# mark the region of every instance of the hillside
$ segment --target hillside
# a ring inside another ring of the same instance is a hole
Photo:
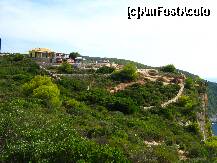
[[[208,90],[209,102],[208,106],[209,110],[209,117],[213,117],[214,119],[211,120],[216,121],[215,119],[217,114],[217,83],[209,82],[208,83]]]
[[[137,68],[151,68],[151,67],[140,63],[128,60],[122,59],[112,58],[108,58],[94,57],[84,56],[87,61],[90,62],[94,62],[102,60],[110,60],[108,61],[113,62],[121,65],[125,65],[129,63],[131,63],[137,66]]]
[[[197,79],[183,79],[182,74],[175,72],[165,72],[161,71],[157,74],[145,76],[146,71],[138,73],[134,65],[128,63],[122,70],[116,71],[110,69],[93,71],[87,70],[81,74],[81,70],[73,69],[68,69],[67,65],[57,68],[46,67],[42,69],[33,60],[17,55],[13,56],[6,56],[0,57],[0,162],[121,162],[177,162],[181,160],[184,162],[215,162],[217,150],[215,138],[210,138],[210,126],[206,114],[207,110],[206,103],[206,84],[203,80]],[[51,69],[53,73],[65,73],[69,71],[71,75],[61,75],[60,79],[51,74]],[[161,105],[169,101],[177,96],[179,95],[177,99],[165,106]],[[184,80],[184,89],[180,94],[181,85]],[[115,72],[110,75],[110,70]]]
[[[208,101],[208,116],[210,117],[211,121],[217,121],[216,118],[217,120],[217,106],[216,108],[217,104],[217,83],[211,82],[204,80],[203,81],[207,83],[207,87]],[[179,70],[181,72],[187,76],[193,79],[197,79],[198,77],[198,76],[191,73],[185,71]]]

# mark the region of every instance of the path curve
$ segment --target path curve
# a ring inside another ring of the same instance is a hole
[[[187,78],[186,77],[185,75],[181,73],[181,76],[182,74],[184,80],[182,80],[180,84],[179,83],[180,88],[176,96],[173,98],[169,100],[168,101],[161,104],[161,107],[164,108],[173,103],[177,102],[180,97],[182,96],[184,89],[185,82],[183,81]],[[127,87],[137,83],[143,84],[146,83],[142,80],[141,80],[137,82],[125,83],[121,83],[112,89],[108,90],[111,92],[109,93],[115,93],[119,91],[123,90]],[[163,77],[164,76],[155,75],[153,76],[149,75],[148,70],[146,69],[140,69],[140,71],[137,71],[142,74],[144,79],[147,79],[151,81],[155,81],[159,78]],[[148,107],[143,107],[145,110],[150,109],[156,106],[150,106]],[[168,82],[164,82],[163,81],[164,85],[170,84],[169,81]]]
[[[180,85],[179,83],[180,89],[177,95],[172,99],[160,105],[163,107],[163,108],[168,106],[169,105],[178,101],[179,97],[181,97],[182,93],[183,95],[184,87],[184,83],[181,83]]]
[[[161,104],[161,107],[164,108],[173,103],[177,102],[179,98],[183,94],[184,88],[184,82],[183,82],[179,84],[180,88],[180,89],[177,95],[173,98],[168,101]],[[140,80],[136,82],[126,83],[121,83],[113,89],[110,89],[110,93],[115,93],[121,90],[123,90],[127,87],[131,86],[131,85],[139,83],[140,84],[144,84],[145,82],[144,80]],[[47,72],[50,76],[56,80],[61,80],[60,76],[66,76],[69,74],[57,74],[53,73],[49,70],[48,70],[44,67],[40,65],[39,67]],[[150,106],[148,107],[144,107],[145,110],[150,109],[156,106]],[[152,81],[149,76],[148,78],[147,78],[144,76],[145,79],[148,79]],[[79,75],[81,75],[80,73]],[[185,75],[184,76],[185,78]],[[156,76],[155,77],[156,79]]]

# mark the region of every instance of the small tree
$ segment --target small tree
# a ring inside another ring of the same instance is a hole
[[[167,65],[162,67],[161,69],[163,72],[167,72],[174,73],[176,72],[176,69],[174,65],[173,64],[169,64]]]
[[[185,88],[190,89],[194,88],[194,82],[192,78],[187,78],[185,81]]]
[[[24,84],[23,87],[24,92],[28,95],[28,94],[32,94],[34,89],[35,89],[43,85],[51,85],[53,84],[50,77],[37,75],[38,76],[36,76],[29,82]]]
[[[71,53],[70,53],[69,57],[72,59],[74,59],[81,56],[78,52],[73,52]]]
[[[36,76],[29,82],[24,84],[23,87],[24,93],[29,96],[29,95],[37,98],[42,100],[45,105],[50,108],[54,108],[60,106],[61,103],[59,98],[60,94],[60,92],[56,84],[53,83],[49,77],[45,76]]]
[[[14,56],[13,61],[17,62],[20,61],[22,61],[24,59],[24,55],[18,53]]]
[[[112,73],[115,69],[116,68],[104,66],[100,68],[95,72],[97,73],[108,74]]]
[[[54,108],[59,106],[60,105],[60,101],[59,98],[60,92],[57,86],[58,85],[53,84],[51,85],[43,85],[33,90],[33,97],[39,98],[40,99],[44,101],[45,105],[51,108]]]
[[[181,96],[178,101],[178,105],[182,107],[190,108],[194,107],[192,106],[196,104],[195,103],[189,96]]]
[[[72,72],[72,68],[71,64],[70,64],[66,62],[64,62],[64,64],[63,62],[59,68],[60,72],[67,73],[71,73]]]
[[[132,114],[138,111],[138,106],[136,105],[135,104],[131,98],[127,98],[118,97],[114,98],[113,99],[113,100],[107,104],[107,107],[112,111],[119,111],[124,113],[125,114]]]
[[[136,79],[138,77],[137,70],[136,66],[133,64],[129,64],[125,65],[123,69],[119,71],[114,72],[111,77],[115,80],[126,81],[132,81]]]
[[[83,115],[81,114],[85,113],[87,106],[85,104],[78,101],[74,99],[72,99],[66,102],[66,109],[67,113],[74,115]]]
[[[205,144],[209,151],[211,156],[216,157],[217,157],[217,137],[216,136],[212,136],[214,137],[210,137],[207,141],[206,139]]]

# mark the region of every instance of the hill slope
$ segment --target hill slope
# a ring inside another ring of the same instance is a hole
[[[209,117],[213,117],[215,119],[211,119],[215,121],[216,121],[215,118],[217,114],[217,83],[209,82],[208,83],[208,90],[209,102],[208,106],[209,110]]]
[[[207,83],[207,87],[208,101],[208,115],[212,121],[217,121],[217,83],[214,82],[210,82],[205,80],[203,81]],[[188,72],[179,70],[181,72],[187,76],[191,78],[195,79],[199,78],[199,76],[192,74]]]
[[[180,87],[175,84],[164,85],[161,81],[152,81],[141,79],[140,75],[136,80],[143,80],[143,83],[136,83],[128,87],[113,94],[107,90],[112,88],[123,82],[115,80],[109,75],[101,75],[96,73],[88,75],[79,75],[71,77],[62,77],[61,80],[54,80],[47,77],[47,73],[39,68],[34,62],[26,58],[15,59],[15,56],[0,57],[0,136],[0,158],[1,162],[109,162],[177,162],[180,160],[186,160],[194,162],[201,161],[213,161],[215,153],[210,152],[210,148],[202,141],[204,133],[201,131],[200,124],[197,113],[203,112],[201,95],[205,93],[206,87],[202,80],[194,80],[185,84],[184,94],[178,101],[164,108],[159,105],[170,99],[176,95]],[[142,106],[150,106],[155,105],[151,109],[146,109]],[[209,127],[205,126],[205,132],[209,132]]]

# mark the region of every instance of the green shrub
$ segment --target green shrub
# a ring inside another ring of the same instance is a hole
[[[0,136],[6,134],[7,145],[5,145],[3,150],[1,150],[0,157],[1,162],[76,162],[82,160],[86,162],[127,162],[127,160],[124,155],[122,151],[116,148],[112,147],[108,145],[103,146],[96,143],[92,141],[82,137],[76,133],[67,117],[61,118],[61,116],[57,117],[39,113],[37,112],[35,116],[33,113],[24,112],[17,117],[16,118],[15,114],[4,120],[0,119],[1,120],[0,129],[2,129],[1,126],[5,126],[1,131]],[[17,123],[20,123],[18,128]],[[7,128],[11,130],[9,132]]]
[[[64,78],[63,76],[59,82],[59,84],[65,88],[66,88],[71,91],[82,91],[87,90],[88,83],[84,80],[80,80],[73,78]]]
[[[12,79],[13,77],[13,80],[18,81],[26,81],[30,80],[30,75],[20,74],[15,74],[17,75],[13,75]]]
[[[179,158],[178,157],[178,153],[177,155],[176,149],[173,149],[164,145],[159,145],[161,146],[157,146],[154,150],[155,154],[154,155],[158,158],[156,159],[158,162],[169,163],[178,162]]]
[[[46,76],[36,76],[29,82],[24,84],[23,87],[24,93],[27,95],[32,95],[32,96],[40,99],[44,101],[44,104],[50,108],[54,108],[60,106],[61,103],[60,102],[59,95],[60,97],[60,92],[56,84],[52,83],[51,78]]]
[[[190,132],[194,133],[195,135],[199,135],[200,134],[200,130],[199,126],[197,122],[195,122],[191,124],[186,127],[186,129]]]
[[[61,102],[60,104],[60,100],[59,98],[60,92],[57,86],[53,84],[54,85],[47,86],[49,85],[44,85],[40,86],[37,88],[33,90],[33,97],[39,98],[39,99],[43,100],[46,105],[47,106],[53,108],[60,106]]]
[[[176,69],[174,65],[172,64],[168,64],[170,65],[163,66],[161,69],[161,71],[165,72],[174,73],[176,72]]]
[[[209,139],[204,143],[200,134],[196,133],[198,129],[194,122],[196,122],[196,113],[200,110],[199,105],[200,100],[199,95],[199,90],[204,84],[197,80],[194,87],[190,89],[185,89],[184,93],[187,98],[181,99],[178,103],[174,103],[165,108],[157,107],[146,110],[142,109],[134,114],[126,115],[139,110],[138,105],[156,105],[173,97],[179,88],[178,85],[169,85],[165,86],[159,82],[147,82],[143,85],[136,84],[128,87],[124,90],[111,95],[107,89],[115,86],[119,81],[115,82],[103,75],[80,75],[58,81],[58,85],[61,90],[60,96],[57,87],[50,78],[43,76],[37,76],[33,78],[35,74],[44,74],[33,61],[25,59],[16,62],[12,60],[14,56],[6,57],[0,56],[0,162],[94,162],[98,163],[105,162],[180,162],[178,159],[177,147],[186,152],[187,162],[209,162],[209,157],[212,163],[217,155],[215,140]],[[48,108],[52,104],[55,106],[60,97],[64,102],[62,107],[54,111],[48,112],[43,108]],[[144,141],[151,141],[162,142],[157,146],[151,146],[145,145]],[[190,120],[194,124],[187,127],[187,124]],[[22,89],[26,95],[27,96],[23,96]],[[86,90],[89,84],[90,89]]]
[[[95,72],[97,73],[108,74],[112,73],[115,69],[116,68],[105,66],[101,67]]]
[[[212,136],[214,137],[210,137],[207,141],[206,139],[205,144],[208,150],[211,157],[217,157],[217,137],[216,136]]]
[[[124,82],[128,81],[132,81],[136,79],[138,77],[137,70],[136,66],[132,64],[127,64],[127,66],[126,64],[122,70],[113,72],[111,76],[113,80],[123,81]]]
[[[17,54],[13,57],[13,61],[18,62],[18,61],[22,61],[24,59],[24,55],[18,54]]]
[[[185,81],[185,88],[188,89],[192,89],[194,86],[194,82],[192,78],[187,78]]]
[[[135,112],[138,111],[138,106],[134,103],[132,99],[129,98],[117,97],[110,95],[106,90],[100,89],[94,89],[85,93],[80,96],[80,100],[88,102],[90,104],[96,104],[104,106],[108,108],[109,110],[114,111],[118,111],[122,112],[126,114],[130,114]]]
[[[135,103],[140,106],[158,106],[165,101],[167,101],[175,96],[176,96],[177,93],[180,87],[177,85],[169,85],[165,86],[161,83],[163,82],[148,82],[143,85],[139,84],[135,84],[126,88],[125,90],[119,91],[119,92],[115,94],[115,96],[120,97],[130,97],[134,102]]]
[[[69,56],[71,59],[75,60],[75,58],[80,57],[82,56],[77,52],[71,52]]]
[[[195,103],[191,100],[192,99],[188,96],[181,96],[178,101],[178,105],[181,107],[192,108],[194,104],[195,106]]]
[[[138,111],[138,107],[134,104],[133,100],[129,98],[124,98],[116,97],[118,98],[114,98],[112,102],[111,100],[111,102],[107,104],[109,109],[113,111],[118,111],[122,112],[126,114],[130,114],[134,113]]]
[[[23,87],[25,93],[30,94],[28,93],[33,93],[33,90],[43,85],[49,85],[47,86],[52,85],[53,85],[53,84],[50,77],[37,75],[38,76],[36,76],[29,82],[24,84]]]
[[[104,106],[106,106],[108,102],[112,100],[110,95],[109,92],[103,89],[92,89],[92,90],[85,92],[84,92],[80,95],[80,99],[81,101],[85,101],[90,104],[98,104]]]
[[[201,144],[198,142],[190,142],[187,150],[188,152],[188,156],[191,158],[203,158],[208,155],[207,151],[202,143]]]
[[[61,73],[72,73],[72,68],[71,64],[70,64],[66,62],[65,62],[61,64],[59,68],[58,68]]]
[[[85,113],[86,109],[87,106],[84,104],[74,99],[72,99],[66,102],[66,109],[67,113],[74,115],[81,115]]]

